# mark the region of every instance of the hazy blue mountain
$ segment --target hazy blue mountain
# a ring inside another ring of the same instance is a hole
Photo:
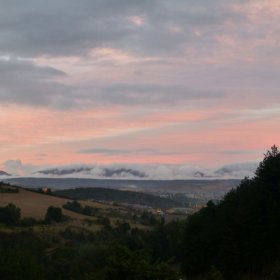
[[[129,168],[108,168],[102,167],[100,171],[100,175],[105,178],[126,177],[144,178],[148,176],[143,172]],[[37,174],[50,175],[60,176],[69,175],[77,175],[81,174],[85,175],[90,174],[93,169],[93,167],[78,167],[76,168],[56,168],[38,171]]]
[[[11,176],[11,174],[7,173],[7,172],[0,170],[0,176]]]
[[[83,172],[87,172],[91,171],[91,168],[89,167],[79,167],[81,168],[76,168],[62,169],[56,168],[44,170],[42,170],[35,173],[46,175],[55,175],[59,176],[64,175],[68,175]]]

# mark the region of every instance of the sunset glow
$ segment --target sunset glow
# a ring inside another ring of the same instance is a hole
[[[118,164],[147,165],[198,165],[212,168],[232,163],[258,161],[266,150],[279,142],[280,104],[279,82],[280,64],[280,34],[278,28],[280,5],[277,0],[225,1],[132,1],[58,1],[38,2],[24,1],[8,2],[0,0],[0,113],[0,169],[24,176],[45,167],[81,164],[104,165]]]

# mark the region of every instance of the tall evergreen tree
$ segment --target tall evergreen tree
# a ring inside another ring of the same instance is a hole
[[[216,204],[209,202],[207,207],[190,217],[187,223],[184,238],[184,251],[185,249],[183,269],[190,276],[202,274],[207,275],[211,272],[211,267],[215,267],[224,275],[226,279],[241,279],[241,275],[260,275],[280,258],[280,154],[277,147],[273,146],[265,155],[263,160],[259,165],[253,178],[245,178],[236,189],[231,190],[224,198],[223,200]]]

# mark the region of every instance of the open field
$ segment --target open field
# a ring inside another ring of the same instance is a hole
[[[74,219],[84,219],[86,218],[91,219],[91,217],[87,217],[83,215],[64,209],[63,210],[62,205],[71,200],[63,198],[42,194],[19,188],[19,193],[6,193],[0,194],[0,206],[4,206],[11,202],[21,209],[21,215],[23,218],[27,218],[44,219],[48,206],[61,207],[63,212],[63,214],[68,216]],[[81,201],[81,205],[86,205],[94,207],[101,209],[107,208],[107,206],[101,203],[93,202],[89,201],[85,202]]]
[[[53,226],[57,229],[61,229],[66,227],[77,228],[82,228],[91,231],[98,231],[103,227],[98,220],[104,218],[109,218],[111,226],[115,226],[120,222],[128,222],[133,227],[137,227],[143,229],[147,229],[150,228],[134,220],[133,217],[132,209],[121,205],[117,206],[100,202],[85,200],[78,200],[82,207],[88,206],[97,209],[97,215],[93,216],[85,215],[65,209],[63,205],[73,200],[55,196],[32,191],[16,187],[19,191],[16,193],[0,193],[0,207],[6,206],[11,202],[21,209],[21,218],[33,218],[38,220],[42,220],[44,219],[49,206],[60,207],[64,215],[71,219],[63,223],[58,223]],[[41,228],[40,226],[35,228]]]

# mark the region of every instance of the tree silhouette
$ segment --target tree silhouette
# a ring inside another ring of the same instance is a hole
[[[0,210],[0,222],[4,223],[8,225],[13,225],[17,223],[20,219],[21,209],[16,207],[17,206],[12,203],[11,203],[4,207],[1,207]]]
[[[49,208],[48,206],[47,212],[45,217],[45,221],[48,223],[53,222],[51,221],[60,222],[64,219],[63,218],[62,212],[61,208],[57,207],[50,206]]]
[[[271,265],[280,259],[280,154],[278,148],[274,145],[264,156],[264,158],[257,169],[253,178],[245,178],[236,189],[231,190],[228,194],[225,195],[224,199],[216,204],[212,202],[208,203],[206,207],[189,218],[187,222],[184,238],[184,250],[185,250],[183,267],[186,273],[190,276],[196,276],[202,274],[207,279],[206,275],[210,273],[213,266],[219,270],[226,279],[240,279],[242,275],[251,275],[252,278],[257,275],[262,275]]]

